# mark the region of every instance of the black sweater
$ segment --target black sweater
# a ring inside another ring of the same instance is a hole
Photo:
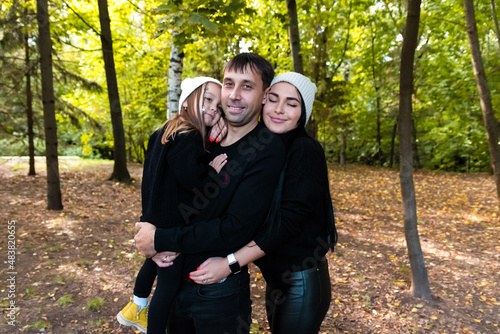
[[[185,225],[167,229],[157,229],[155,235],[155,250],[159,252],[169,250],[185,254],[184,274],[194,270],[209,257],[218,256],[224,256],[235,251],[248,243],[265,220],[286,156],[285,147],[282,141],[262,124],[258,124],[253,130],[234,144],[224,147],[217,145],[211,148],[210,159],[222,153],[226,153],[228,157],[227,163],[213,181],[197,191],[191,206],[191,210],[202,210],[194,224]]]
[[[276,272],[299,271],[313,267],[328,252],[328,227],[330,222],[328,213],[330,208],[327,201],[331,201],[329,189],[328,173],[323,149],[318,142],[307,135],[302,127],[282,136],[287,144],[287,154],[285,174],[281,198],[281,219],[277,219],[273,223],[267,222],[265,227],[258,232],[254,239],[257,245],[268,255],[256,262],[263,272],[268,271]]]
[[[204,185],[211,180],[210,174],[217,172],[206,163],[206,153],[203,148],[202,137],[198,131],[194,131],[176,135],[174,139],[170,139],[167,143],[163,144],[161,142],[165,127],[151,134],[145,158],[141,188],[142,202],[142,212],[141,221],[149,222],[158,227],[171,227],[180,225],[192,218],[181,209],[185,203],[191,203],[194,194],[192,190]]]

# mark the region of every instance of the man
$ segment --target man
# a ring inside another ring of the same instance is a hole
[[[263,58],[255,54],[243,53],[230,60],[225,66],[221,98],[228,125],[228,134],[221,142],[209,150],[212,158],[224,152],[229,160],[219,174],[213,176],[214,182],[201,189],[193,189],[193,205],[180,208],[184,215],[194,223],[171,229],[155,229],[153,225],[146,223],[137,223],[139,231],[135,238],[137,248],[149,258],[159,252],[169,251],[182,253],[184,257],[183,283],[171,315],[168,329],[170,334],[183,333],[249,333],[251,306],[249,291],[249,278],[247,266],[240,268],[232,253],[250,241],[265,219],[285,160],[285,148],[282,141],[258,122],[262,107],[267,98],[266,91],[274,75],[273,67]],[[223,282],[205,282],[210,284],[200,286],[188,279],[188,273],[195,270],[206,258],[227,255],[233,273]]]

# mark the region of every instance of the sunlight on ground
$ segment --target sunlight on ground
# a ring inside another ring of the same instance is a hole
[[[60,169],[64,170],[81,171],[89,167],[112,166],[114,162],[113,160],[95,159],[84,159],[77,156],[60,156],[58,160]],[[29,157],[23,156],[4,156],[0,158],[0,166],[8,168],[13,172],[27,173],[29,168]],[[35,156],[35,172],[46,171],[46,159],[42,156]]]

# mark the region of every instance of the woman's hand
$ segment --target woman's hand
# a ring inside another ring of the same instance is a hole
[[[158,253],[152,257],[152,259],[158,266],[163,268],[168,267],[173,265],[174,261],[179,255],[181,253],[166,251],[164,252]]]
[[[227,134],[227,127],[226,120],[222,117],[220,117],[220,118],[217,122],[211,129],[209,137],[210,141],[216,141],[216,143],[220,142]]]
[[[156,227],[150,223],[144,222],[139,222],[134,225],[139,231],[134,238],[136,246],[140,253],[147,258],[153,257],[156,253],[154,246],[154,238]]]
[[[215,157],[209,164],[211,166],[219,173],[222,168],[227,162],[227,155],[224,153]]]
[[[231,274],[227,258],[213,257],[208,259],[200,265],[197,270],[190,273],[189,276],[195,283],[208,285],[209,284],[217,283],[225,278]]]

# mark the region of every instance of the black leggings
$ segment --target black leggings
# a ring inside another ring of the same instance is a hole
[[[158,276],[157,281],[156,288],[150,303],[148,313],[147,334],[165,333],[170,306],[180,287],[181,281],[181,276],[183,264],[183,258],[181,254],[175,261],[173,265],[167,268],[160,268],[150,259],[146,259],[136,279],[134,290],[134,295],[141,297],[147,298],[150,294],[155,277]]]
[[[319,264],[318,267],[298,272],[274,274],[268,273],[263,273],[267,283],[266,292],[266,309],[271,331],[274,334],[291,334],[295,333],[306,334],[318,334],[321,324],[328,310],[331,299],[331,286],[327,262],[324,258]]]

